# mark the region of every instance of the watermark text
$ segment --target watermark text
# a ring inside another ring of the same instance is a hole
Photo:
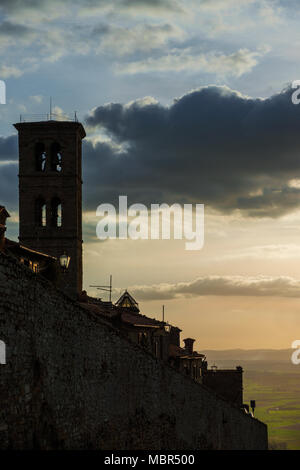
[[[6,364],[6,346],[4,341],[0,340],[0,364]]]
[[[2,80],[0,80],[0,104],[6,104],[6,85],[4,81]]]
[[[293,342],[291,346],[293,350],[294,349],[296,350],[292,353],[291,360],[294,365],[299,365],[300,363],[300,340],[296,340],[294,341]]]
[[[102,217],[98,223],[96,229],[97,236],[100,240],[115,239],[130,239],[134,240],[143,239],[159,240],[157,239],[168,240],[173,239],[177,240],[186,239],[185,250],[199,250],[203,247],[204,241],[204,204],[185,204],[182,206],[178,204],[169,205],[164,203],[162,204],[151,204],[150,210],[143,204],[137,203],[127,207],[127,196],[123,195],[119,197],[119,206],[117,210],[112,204],[103,204],[99,205],[96,212],[96,216]]]

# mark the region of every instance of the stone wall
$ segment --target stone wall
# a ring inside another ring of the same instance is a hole
[[[0,365],[0,449],[40,448],[45,449],[146,449],[150,450],[219,449],[265,449],[267,445],[267,427],[226,402],[200,385],[164,364],[128,340],[103,320],[83,309],[54,288],[50,282],[33,273],[7,256],[0,254],[0,339],[6,342],[6,365]]]
[[[203,375],[203,384],[209,388],[213,390],[219,395],[220,395],[226,400],[241,407],[243,404],[243,369],[240,367],[236,367],[236,369],[207,369]]]

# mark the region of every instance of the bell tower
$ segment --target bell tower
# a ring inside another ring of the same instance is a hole
[[[37,122],[22,122],[14,124],[19,136],[19,217],[20,221],[19,240],[21,244],[31,249],[45,253],[58,258],[64,253],[71,258],[68,270],[61,276],[60,287],[69,295],[75,299],[82,291],[82,139],[86,136],[85,131],[81,123],[74,121],[58,121],[50,120]]]

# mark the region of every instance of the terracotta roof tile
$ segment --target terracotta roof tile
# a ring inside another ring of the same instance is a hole
[[[205,357],[205,355],[197,352],[195,351],[194,350],[192,354],[188,354],[187,350],[178,346],[174,345],[175,344],[170,344],[169,347],[169,355],[173,357],[182,357],[190,359],[204,359]]]
[[[11,249],[20,253],[26,254],[40,258],[45,258],[55,260],[56,258],[45,253],[40,252],[26,247],[15,241],[5,238],[5,249]]]
[[[163,327],[164,323],[159,321],[140,314],[133,312],[128,311],[124,308],[123,310],[122,308],[121,318],[123,322],[138,326],[159,327]]]

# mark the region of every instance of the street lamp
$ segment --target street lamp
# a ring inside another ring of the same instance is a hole
[[[171,325],[170,325],[167,323],[164,324],[164,329],[166,333],[170,333],[171,329]]]
[[[69,266],[70,260],[70,256],[69,256],[64,252],[59,258],[60,267],[61,267],[63,272],[65,273],[67,270]]]

